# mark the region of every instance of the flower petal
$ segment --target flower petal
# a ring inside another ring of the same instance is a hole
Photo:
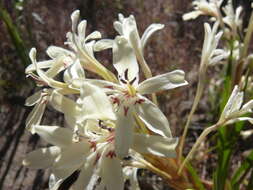
[[[133,138],[134,122],[133,117],[131,112],[132,112],[131,107],[127,108],[128,107],[120,107],[118,113],[116,123],[115,145],[115,149],[116,155],[120,158],[127,156],[128,152],[129,149],[133,142]]]
[[[150,130],[156,133],[166,137],[172,137],[170,129],[168,120],[159,108],[149,100],[146,98],[142,96],[142,99],[146,100],[143,103],[136,105],[136,111],[138,115],[141,119],[146,125]]]
[[[253,118],[247,117],[240,117],[238,118],[232,119],[227,122],[226,121],[226,125],[232,124],[237,122],[244,121],[249,121],[252,125],[253,123]]]
[[[64,96],[56,91],[53,91],[53,92],[50,98],[50,103],[53,107],[55,109],[65,114],[66,116],[70,117],[77,117],[78,119],[77,105],[74,101]]]
[[[143,50],[148,40],[154,32],[155,32],[164,28],[164,25],[162,24],[151,24],[144,32],[141,38],[141,45]]]
[[[113,45],[113,64],[118,73],[119,76],[124,77],[125,80],[129,80],[130,81],[137,77],[138,77],[139,69],[138,63],[137,62],[136,57],[132,48],[129,44],[127,40],[127,39],[122,36],[117,36]]]
[[[123,190],[124,188],[124,182],[122,170],[120,161],[118,159],[114,158],[106,157],[106,155],[103,159],[101,171],[101,176],[102,180],[106,186],[106,189],[109,190]]]
[[[39,91],[30,96],[26,99],[25,106],[32,106],[40,101],[41,97],[42,90]]]
[[[133,149],[138,152],[141,153],[148,154],[152,154],[157,156],[166,157],[176,157],[176,150],[175,150],[178,143],[178,139],[176,138],[168,138],[155,135],[141,134],[134,134],[134,142],[132,148]]]
[[[48,148],[42,148],[29,153],[26,156],[22,163],[23,163],[24,166],[35,169],[41,169],[48,168],[52,166],[56,158],[60,153],[60,148],[55,146],[52,146]]]
[[[109,39],[104,39],[97,41],[93,47],[93,50],[96,51],[100,51],[114,47],[113,46],[113,40]]]
[[[80,142],[74,143],[63,149],[61,154],[59,158],[56,161],[54,165],[54,168],[57,169],[61,169],[70,168],[74,166],[78,168],[79,167],[84,163],[85,157],[89,151],[90,149],[90,145],[88,142],[82,141]]]
[[[91,154],[86,160],[85,164],[84,165],[82,169],[81,167],[81,171],[77,180],[73,186],[73,190],[79,190],[86,189],[86,188],[90,181],[93,173],[94,167],[94,163],[96,158],[95,154]]]
[[[60,47],[54,46],[49,46],[46,51],[46,52],[50,58],[54,59],[58,58],[62,56],[73,56],[74,58],[74,53],[70,51]]]
[[[26,128],[28,131],[29,129],[31,133],[35,133],[34,132],[33,126],[35,125],[39,125],[40,123],[45,110],[46,104],[47,103],[41,102],[43,103],[39,102],[41,103],[36,104],[33,109],[29,114],[26,120]]]
[[[44,140],[51,144],[58,146],[63,147],[69,146],[72,142],[73,132],[70,130],[69,129],[56,126],[34,125],[34,132],[41,136]]]
[[[64,73],[64,81],[70,84],[73,79],[85,78],[85,75],[84,70],[81,65],[79,60],[78,59],[73,63],[75,64],[70,65],[66,70]]]
[[[84,83],[81,89],[81,93],[78,102],[82,107],[83,109],[83,120],[88,119],[99,119],[104,120],[108,119],[115,120],[115,115],[108,97],[106,95],[101,89],[95,86],[88,83]]]
[[[176,70],[171,72],[156,76],[148,79],[139,84],[138,88],[137,86],[137,91],[141,94],[151,94],[151,93],[163,90],[167,90],[175,88],[189,84],[185,80],[185,75],[184,71],[180,70]]]

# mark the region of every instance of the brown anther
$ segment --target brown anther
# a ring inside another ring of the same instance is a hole
[[[124,73],[124,76],[125,80],[129,81],[127,80],[129,80],[128,77],[128,69],[126,69]]]
[[[135,77],[128,83],[131,85],[134,83],[137,78]]]
[[[125,80],[120,78],[120,80],[122,83],[127,84],[127,80],[126,82]]]

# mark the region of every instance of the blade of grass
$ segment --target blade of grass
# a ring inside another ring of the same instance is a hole
[[[195,187],[199,190],[205,190],[205,189],[201,181],[201,180],[198,175],[195,169],[188,163],[187,162],[186,166],[191,176],[195,183]]]
[[[253,169],[253,151],[250,152],[250,153],[245,159],[242,163],[241,165],[236,171],[233,176],[231,182],[234,190],[239,189],[240,182],[245,178],[247,173],[249,172],[252,167]]]
[[[29,57],[27,52],[26,49],[25,44],[20,35],[18,29],[13,22],[12,19],[7,11],[2,5],[0,2],[0,18],[5,24],[11,39],[14,46],[15,46],[17,53],[21,60],[24,66],[29,65],[30,63]]]

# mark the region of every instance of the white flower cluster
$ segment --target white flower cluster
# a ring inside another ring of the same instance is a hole
[[[69,50],[54,46],[50,46],[46,51],[51,60],[43,61],[37,61],[35,47],[30,52],[30,58],[33,63],[26,68],[26,74],[36,81],[36,85],[43,88],[27,99],[26,106],[35,106],[27,118],[26,124],[29,131],[38,135],[53,146],[36,150],[28,154],[22,163],[26,166],[39,169],[50,168],[51,174],[49,186],[50,190],[59,188],[63,181],[76,171],[80,173],[72,188],[73,190],[87,189],[100,177],[100,183],[95,187],[108,190],[123,189],[125,180],[129,179],[133,189],[139,189],[136,177],[136,167],[143,165],[141,154],[150,154],[161,157],[175,157],[178,140],[172,136],[167,118],[153,102],[148,99],[145,95],[186,85],[185,76],[183,70],[177,70],[150,78],[150,72],[143,55],[143,49],[148,39],[154,32],[163,28],[162,24],[151,24],[140,39],[135,20],[133,16],[125,18],[120,13],[119,20],[114,23],[114,28],[120,33],[114,40],[102,39],[100,32],[96,31],[86,36],[85,34],[87,22],[83,21],[79,22],[79,11],[77,10],[71,15],[72,23],[72,30],[67,35],[67,45],[71,48]],[[41,125],[41,120],[45,109],[48,104],[63,114],[69,128]],[[94,52],[112,48],[113,56],[113,65],[117,72],[117,77],[104,66],[95,58]],[[85,72],[93,72],[104,79],[90,79],[85,77]],[[139,64],[146,77],[149,75],[149,79],[139,82]],[[63,80],[58,79],[63,76]]]

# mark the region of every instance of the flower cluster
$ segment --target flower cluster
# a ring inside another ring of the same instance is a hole
[[[146,95],[187,85],[183,70],[177,70],[153,77],[143,55],[144,47],[148,39],[154,32],[163,28],[162,24],[151,24],[140,39],[133,15],[126,18],[119,14],[119,21],[114,22],[114,27],[120,34],[113,39],[101,39],[101,32],[95,31],[86,36],[85,34],[87,22],[84,20],[79,23],[79,10],[71,14],[72,26],[71,32],[67,33],[67,44],[69,49],[54,46],[50,46],[46,51],[50,59],[45,61],[37,61],[35,47],[30,52],[30,58],[33,63],[26,68],[26,74],[33,79],[41,90],[27,99],[26,106],[35,106],[27,118],[26,125],[28,130],[32,133],[38,135],[53,146],[36,150],[28,154],[22,163],[27,167],[43,169],[47,167],[51,169],[49,188],[56,189],[71,175],[75,172],[79,172],[79,177],[73,185],[73,190],[85,189],[91,185],[100,178],[99,183],[96,187],[111,189],[123,189],[125,180],[129,179],[133,188],[138,188],[136,177],[136,168],[145,166],[145,162],[143,155],[151,154],[160,157],[175,157],[178,140],[172,136],[167,118],[160,110]],[[68,128],[42,125],[41,121],[46,106],[51,106],[64,115]],[[113,53],[113,65],[117,72],[117,77],[95,58],[94,52],[103,50],[111,48]],[[101,79],[87,78],[84,72],[92,72],[98,75]],[[140,81],[139,74],[139,65],[147,80]]]

